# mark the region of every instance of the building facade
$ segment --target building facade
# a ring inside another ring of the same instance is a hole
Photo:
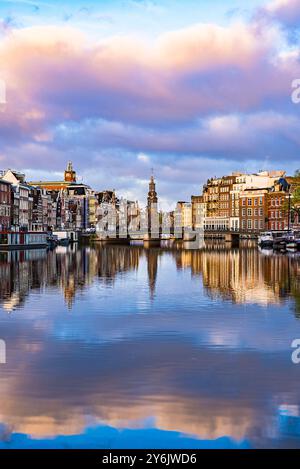
[[[224,176],[220,178],[215,178],[209,179],[203,189],[203,197],[205,205],[205,218],[204,225],[207,230],[230,230],[231,202],[231,193],[236,180],[235,174],[230,176]]]
[[[11,226],[11,222],[12,222],[11,218],[12,204],[12,185],[8,182],[4,180],[0,179],[0,230],[9,229]]]
[[[192,212],[192,226],[193,230],[203,230],[204,228],[205,212],[205,208],[204,197],[201,195],[197,196],[191,196]]]
[[[249,232],[257,232],[262,231],[268,228],[268,189],[261,189],[246,189],[240,193],[239,203],[240,211],[240,230]]]

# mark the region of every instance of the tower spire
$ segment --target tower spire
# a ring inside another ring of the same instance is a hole
[[[156,189],[156,185],[153,173],[153,168],[149,184],[149,188],[147,202],[148,208],[150,208],[152,204],[157,204],[158,200]]]

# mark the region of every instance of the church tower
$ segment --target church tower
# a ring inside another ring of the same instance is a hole
[[[154,177],[152,174],[149,185],[149,191],[148,193],[147,204],[149,210],[153,204],[157,204],[158,200],[156,189],[156,185],[155,182]]]
[[[76,171],[73,170],[73,166],[71,161],[69,161],[66,169],[64,173],[64,181],[67,182],[72,183],[76,183]]]

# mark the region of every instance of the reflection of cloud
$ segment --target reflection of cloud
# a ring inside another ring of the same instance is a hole
[[[299,370],[290,361],[290,345],[297,324],[293,316],[282,309],[272,309],[272,318],[259,306],[244,306],[245,299],[237,294],[238,285],[248,286],[247,279],[251,277],[260,285],[275,285],[273,294],[280,297],[284,292],[281,282],[285,280],[287,268],[292,282],[298,267],[297,260],[282,256],[264,257],[255,250],[247,249],[204,252],[160,251],[161,262],[157,262],[157,250],[151,262],[151,251],[116,246],[96,249],[89,248],[49,252],[45,260],[10,263],[11,269],[20,268],[22,275],[20,284],[27,299],[21,314],[18,310],[10,317],[3,315],[1,321],[1,335],[8,345],[8,361],[0,375],[0,398],[2,403],[0,419],[13,434],[17,432],[40,438],[62,435],[82,435],[90,425],[107,425],[120,429],[134,429],[153,428],[192,435],[196,438],[210,440],[229,435],[236,441],[249,440],[257,445],[279,433],[273,423],[278,414],[278,404],[295,405]],[[70,274],[74,291],[78,292],[70,316],[61,296],[64,285],[68,283]],[[148,262],[155,264],[156,290],[153,302],[149,302],[149,278]],[[2,288],[12,276],[13,270],[0,271]],[[207,299],[207,288],[222,295],[212,302]],[[143,314],[136,314],[141,303]],[[43,295],[37,294],[43,284]],[[201,287],[205,280],[206,290]]]
[[[229,434],[236,442],[250,437],[258,439],[257,428],[266,429],[275,409],[265,406],[266,397],[289,393],[292,399],[297,379],[297,374],[291,364],[287,369],[283,355],[247,352],[218,351],[200,346],[194,347],[178,337],[176,341],[168,343],[154,339],[114,342],[96,348],[87,344],[74,343],[47,337],[47,331],[37,331],[35,339],[43,342],[44,348],[24,348],[21,360],[19,353],[10,357],[10,365],[14,370],[13,374],[1,375],[1,394],[4,403],[1,409],[0,420],[15,432],[25,433],[40,438],[63,434],[80,434],[91,424],[103,424],[119,428],[140,428],[146,425],[154,428],[189,434],[201,439],[214,439]],[[269,433],[262,433],[261,438],[267,438]],[[17,347],[22,346],[22,338]],[[16,358],[19,363],[15,369]],[[145,423],[151,417],[150,424]]]
[[[8,430],[4,427],[3,432],[3,441],[0,440],[0,449],[24,449],[28,448],[45,449],[57,448],[62,449],[84,449],[88,448],[93,449],[105,448],[116,449],[143,449],[147,448],[168,449],[192,449],[205,449],[209,448],[218,449],[250,448],[248,442],[235,442],[228,437],[224,437],[217,440],[198,440],[192,437],[176,432],[171,432],[153,429],[134,430],[130,429],[124,429],[120,431],[107,426],[88,427],[82,435],[60,435],[54,438],[48,439],[34,439],[22,434],[10,434]]]

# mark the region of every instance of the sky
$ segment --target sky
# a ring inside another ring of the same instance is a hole
[[[0,79],[6,82],[6,105],[1,107],[0,118],[0,168],[12,168],[26,172],[27,179],[61,179],[67,160],[72,160],[79,179],[97,190],[116,189],[118,195],[145,202],[148,181],[153,167],[157,183],[157,190],[162,208],[171,207],[178,200],[189,200],[191,195],[201,193],[203,183],[211,176],[221,176],[236,171],[253,172],[270,169],[285,169],[290,175],[299,167],[300,129],[300,106],[291,101],[292,81],[300,77],[300,0],[213,0],[100,0],[82,1],[76,0],[12,1],[2,0],[0,4]]]

